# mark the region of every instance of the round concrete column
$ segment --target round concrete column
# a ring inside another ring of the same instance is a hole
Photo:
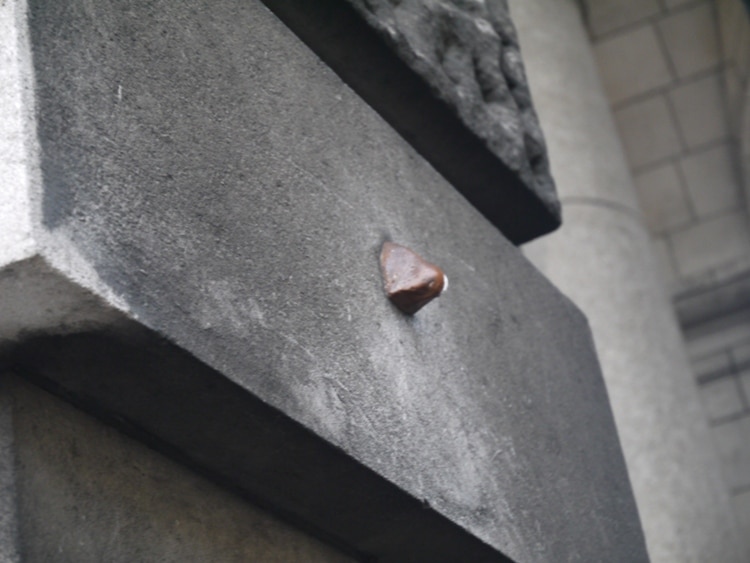
[[[525,247],[526,255],[587,314],[593,332],[652,561],[657,562],[745,561],[716,455],[713,448],[672,309],[661,282],[652,253],[650,238],[642,221],[628,167],[599,80],[590,45],[574,0],[510,0],[534,99],[548,143],[553,172],[563,204],[563,227],[557,232]]]

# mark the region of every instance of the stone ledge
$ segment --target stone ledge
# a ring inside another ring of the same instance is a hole
[[[585,318],[488,221],[260,3],[246,0],[160,4],[139,0],[126,6],[116,1],[58,3],[32,0],[29,15],[39,147],[39,198],[29,198],[40,255],[17,266],[30,276],[8,273],[0,308],[20,306],[19,320],[0,314],[0,331],[10,336],[4,360],[26,376],[153,441],[154,445],[358,552],[391,560],[557,560],[573,557],[633,562],[645,559],[643,540],[609,405]],[[384,296],[377,255],[385,239],[405,244],[444,269],[451,280],[450,291],[413,317],[404,317]]]
[[[544,138],[531,99],[515,32],[505,0],[482,2],[440,2],[421,0],[400,2],[349,0],[262,0],[265,4],[449,181],[512,242],[520,244],[555,230],[561,223],[561,210],[550,171]]]
[[[281,517],[350,553],[376,555],[381,561],[434,560],[510,561],[430,507],[428,500],[413,497],[320,436],[236,384],[56,270],[41,255],[0,268],[0,372],[10,371],[40,386]]]

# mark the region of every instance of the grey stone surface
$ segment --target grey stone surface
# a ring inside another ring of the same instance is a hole
[[[411,1],[405,2],[366,2],[342,0],[263,0],[304,42],[350,86],[513,243],[519,244],[556,229],[560,223],[559,205],[549,172],[543,138],[531,102],[513,29],[504,3]]]
[[[432,87],[505,164],[518,174],[546,205],[551,213],[559,216],[559,205],[550,173],[543,134],[533,107],[516,34],[506,0],[451,0],[447,1],[425,0],[349,0],[384,37],[415,72],[421,75]]]
[[[6,374],[0,372],[0,560],[4,563],[16,563],[21,561],[19,549],[18,534],[19,527],[17,505],[16,460],[16,454],[11,396]]]
[[[11,393],[15,409],[21,548],[26,563],[77,563],[128,563],[144,561],[205,563],[210,561],[233,562],[261,561],[270,563],[305,562],[346,562],[352,559],[299,531],[184,468],[39,390],[7,374],[3,383],[7,396]],[[3,562],[16,560],[0,557]]]
[[[430,520],[476,538],[488,560],[547,561],[574,560],[645,561],[645,549],[608,402],[584,317],[419,155],[259,3],[236,0],[185,5],[175,2],[60,2],[31,1],[29,19],[33,50],[43,195],[39,257],[57,275],[86,283],[108,304],[165,337],[164,350],[177,345],[204,363],[203,394],[192,394],[193,374],[176,368],[146,373],[142,386],[115,393],[119,375],[151,357],[132,338],[129,357],[107,357],[106,337],[52,340],[68,346],[68,366],[103,352],[96,375],[73,399],[95,406],[105,398],[125,401],[124,421],[175,447],[204,469],[233,474],[249,492],[264,495],[248,476],[259,467],[289,485],[263,497],[299,511],[307,507],[300,486],[319,478],[331,500],[349,510],[314,523],[372,556],[399,537],[412,555],[436,550],[442,533],[408,544],[413,527]],[[399,494],[358,506],[345,505],[348,496],[365,499],[368,491],[347,491],[335,465],[280,467],[271,463],[295,454],[280,440],[268,462],[236,443],[222,450],[223,435],[210,432],[228,411],[238,415],[234,436],[270,435],[293,419],[296,435],[332,445],[347,471],[369,471]],[[450,291],[413,317],[406,318],[385,299],[377,260],[381,244],[388,239],[404,244],[444,269],[451,281]],[[27,368],[38,367],[61,395],[70,392],[76,376],[55,365],[67,351],[45,357],[33,344],[50,333],[38,325],[36,333],[0,330],[25,342]],[[325,529],[371,512],[381,520],[377,538],[354,528]],[[250,402],[271,412],[261,425],[251,425],[235,407]],[[389,513],[384,506],[407,498],[419,503],[420,512]],[[191,420],[195,435],[179,431],[171,412]],[[216,388],[230,389],[234,403],[216,402]],[[405,560],[404,554],[391,551],[382,560]],[[193,368],[193,363],[176,361],[166,367]],[[92,326],[108,323],[104,314]]]

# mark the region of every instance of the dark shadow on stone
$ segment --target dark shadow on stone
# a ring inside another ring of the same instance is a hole
[[[507,562],[511,561],[417,499],[409,495],[307,429],[152,332],[132,324],[114,331],[28,338],[3,362],[9,369],[237,493],[270,512],[362,560],[393,561],[448,561]]]
[[[355,91],[412,145],[416,150],[513,243],[521,244],[555,230],[561,223],[560,210],[548,166],[545,147],[541,146],[541,154],[523,163],[513,162],[513,166],[532,169],[522,176],[522,172],[512,170],[462,120],[436,89],[415,72],[383,39],[348,2],[341,0],[261,0]]]

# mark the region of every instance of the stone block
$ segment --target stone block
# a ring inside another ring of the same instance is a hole
[[[611,103],[616,104],[638,95],[644,94],[669,83],[672,77],[652,24],[645,24],[634,29],[626,31],[600,41],[593,46],[605,90]]]
[[[668,54],[676,70],[678,77],[684,78],[704,70],[717,66],[720,62],[721,56],[718,38],[716,16],[712,2],[701,2],[693,7],[679,11],[662,19],[658,24],[666,46]]]
[[[717,0],[716,4],[718,33],[722,55],[732,62],[742,26],[743,19],[746,19],[745,8],[742,0]]]
[[[708,76],[679,86],[670,91],[669,95],[676,114],[678,123],[684,139],[689,148],[694,148],[716,140],[728,137],[729,133],[727,122],[727,117],[724,110],[724,94],[720,74],[713,74]]]
[[[630,104],[615,111],[615,118],[630,166],[636,169],[678,154],[681,150],[680,138],[665,99],[661,94]]]
[[[741,127],[741,114],[745,91],[744,90],[742,81],[739,76],[737,66],[731,65],[726,67],[724,74],[724,83],[726,94],[726,103],[727,111],[730,123],[730,131],[734,136]]]
[[[661,9],[657,0],[636,0],[632,1],[614,0],[585,0],[587,20],[589,28],[594,36],[601,35],[627,25],[633,24],[645,18],[659,13]]]
[[[735,209],[741,209],[740,189],[733,159],[731,145],[727,143],[684,157],[680,161],[680,166],[684,175],[692,204],[699,217],[710,216],[720,212]]]
[[[39,187],[34,257],[5,268],[0,283],[14,293],[0,303],[0,333],[5,342],[4,359],[21,374],[223,484],[299,521],[353,552],[381,560],[555,561],[576,556],[595,561],[605,551],[610,561],[645,561],[645,548],[606,393],[585,319],[445,178],[262,3],[244,0],[196,3],[135,1],[64,4],[33,0],[28,14],[33,58]],[[406,245],[443,269],[451,281],[448,292],[413,316],[405,316],[385,298],[377,259],[385,240]]]

